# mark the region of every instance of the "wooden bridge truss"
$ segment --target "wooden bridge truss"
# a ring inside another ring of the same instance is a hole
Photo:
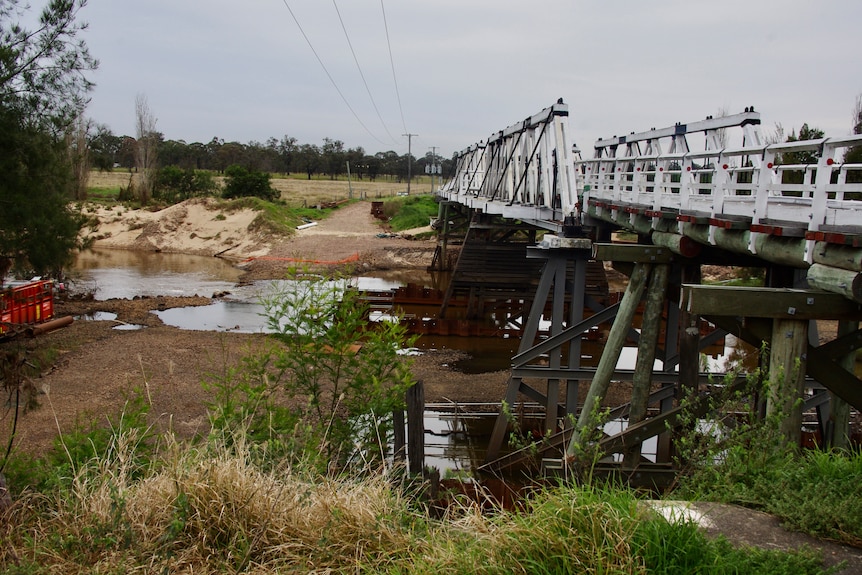
[[[862,344],[858,323],[862,313],[862,165],[841,163],[845,150],[862,143],[862,136],[767,145],[760,132],[760,115],[750,108],[741,114],[596,141],[593,159],[583,160],[566,148],[567,106],[561,102],[459,154],[459,174],[438,192],[443,199],[484,214],[493,214],[548,232],[541,244],[528,249],[528,258],[544,262],[518,353],[513,358],[503,404],[510,407],[523,397],[544,406],[546,438],[541,447],[546,463],[567,461],[595,426],[594,409],[614,381],[632,382],[632,399],[611,413],[629,421],[626,430],[602,437],[597,444],[607,454],[619,454],[619,464],[631,471],[647,465],[639,447],[646,438],[657,437],[656,461],[663,470],[672,459],[671,433],[682,415],[679,399],[693,392],[709,390],[708,382],[724,375],[700,372],[699,348],[709,343],[696,327],[702,316],[722,330],[758,346],[765,342],[770,347],[770,370],[789,374],[791,392],[817,411],[823,439],[839,443],[850,405],[862,411],[862,383],[854,376],[851,358]],[[591,261],[611,262],[631,275],[622,302],[605,307],[586,294],[586,264]],[[769,287],[752,289],[699,286],[701,264],[766,266]],[[517,453],[499,457],[505,445],[508,415],[504,406],[495,426],[485,468],[499,470],[520,457]],[[583,367],[580,343],[585,334],[603,324],[610,326],[598,367]],[[813,319],[839,321],[839,337],[821,346],[812,335]],[[638,342],[636,369],[627,372],[616,368],[625,340]],[[800,433],[802,408],[790,401],[785,431],[791,440]],[[638,234],[638,245],[608,244],[611,229],[625,229]],[[640,331],[631,326],[636,307],[643,307],[644,319]],[[550,337],[538,338],[538,324],[550,318]],[[805,156],[814,160],[806,163],[781,163],[784,158]],[[578,401],[580,385],[590,383],[584,403]],[[696,400],[692,409],[706,412],[708,400]],[[689,143],[695,135],[704,137],[698,150]]]

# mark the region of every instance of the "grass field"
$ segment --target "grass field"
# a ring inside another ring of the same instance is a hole
[[[346,178],[335,180],[324,178],[308,180],[305,175],[295,174],[290,176],[273,175],[271,181],[273,187],[281,193],[281,198],[291,206],[314,205],[323,202],[329,202],[350,198],[352,193],[352,198],[379,199],[393,197],[407,189],[406,182],[397,182],[384,179],[373,181],[365,180],[348,182]],[[91,171],[88,188],[105,193],[118,193],[121,187],[126,187],[137,175],[124,170],[117,170],[113,172],[105,172]],[[411,194],[431,192],[431,183],[428,177],[416,177],[411,184]],[[216,181],[221,184],[223,177],[215,177]]]

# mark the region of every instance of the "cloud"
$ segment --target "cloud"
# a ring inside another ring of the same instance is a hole
[[[305,143],[319,143],[327,136],[373,152],[393,149],[406,153],[408,131],[415,134],[413,154],[423,155],[432,145],[447,156],[563,98],[571,107],[572,136],[583,150],[601,137],[698,120],[725,107],[732,113],[754,104],[768,127],[779,121],[788,129],[806,122],[836,136],[848,133],[853,103],[862,86],[857,70],[861,43],[854,27],[862,18],[862,6],[857,3],[815,3],[798,0],[729,1],[720,3],[676,0],[641,2],[538,0],[528,5],[493,1],[384,2],[387,26],[378,0],[360,0],[331,2],[192,0],[152,0],[144,5],[126,0],[91,0],[80,16],[91,23],[85,39],[102,63],[88,114],[118,133],[132,133],[135,94],[145,92],[167,138],[206,142],[214,136],[244,142],[288,134]],[[374,100],[372,104],[343,31],[342,20]]]

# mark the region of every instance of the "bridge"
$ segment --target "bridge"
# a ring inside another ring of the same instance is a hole
[[[458,221],[464,222],[463,243],[449,291],[464,289],[485,309],[508,297],[525,300],[523,316],[509,318],[523,330],[520,346],[512,365],[484,468],[498,470],[524,458],[517,452],[503,456],[511,407],[527,400],[545,410],[541,460],[546,467],[566,467],[594,434],[599,448],[619,470],[658,482],[672,469],[673,429],[685,418],[707,413],[708,395],[741,385],[745,375],[702,372],[699,351],[728,333],[759,348],[768,347],[768,372],[777,375],[763,409],[782,414],[787,441],[800,442],[803,413],[815,413],[819,441],[825,445],[847,445],[851,409],[862,410],[862,383],[855,375],[855,352],[862,344],[862,165],[842,162],[847,150],[862,144],[862,135],[770,144],[762,134],[760,113],[751,108],[735,114],[597,140],[588,159],[569,140],[568,107],[562,100],[456,154],[456,175],[440,188],[443,253],[436,260],[441,266]],[[764,269],[764,287],[702,286],[701,268],[708,264]],[[612,418],[624,421],[622,431],[602,432],[597,407],[615,382],[631,382],[631,399],[611,409]],[[629,276],[622,299],[612,302],[596,272],[611,267]],[[583,350],[583,343],[600,332],[605,345],[596,365]],[[620,354],[625,345],[638,346],[635,369],[620,369]],[[837,321],[837,331],[828,337],[818,335],[817,320]],[[640,453],[646,439],[655,443],[655,453],[649,459]],[[683,408],[683,397],[698,398]]]

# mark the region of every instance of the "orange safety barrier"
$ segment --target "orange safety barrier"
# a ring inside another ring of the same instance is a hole
[[[274,261],[282,261],[296,263],[306,263],[326,265],[337,265],[359,261],[359,252],[341,260],[319,260],[299,258],[285,257],[269,256],[251,257],[241,261],[240,264],[244,264],[255,260]]]

